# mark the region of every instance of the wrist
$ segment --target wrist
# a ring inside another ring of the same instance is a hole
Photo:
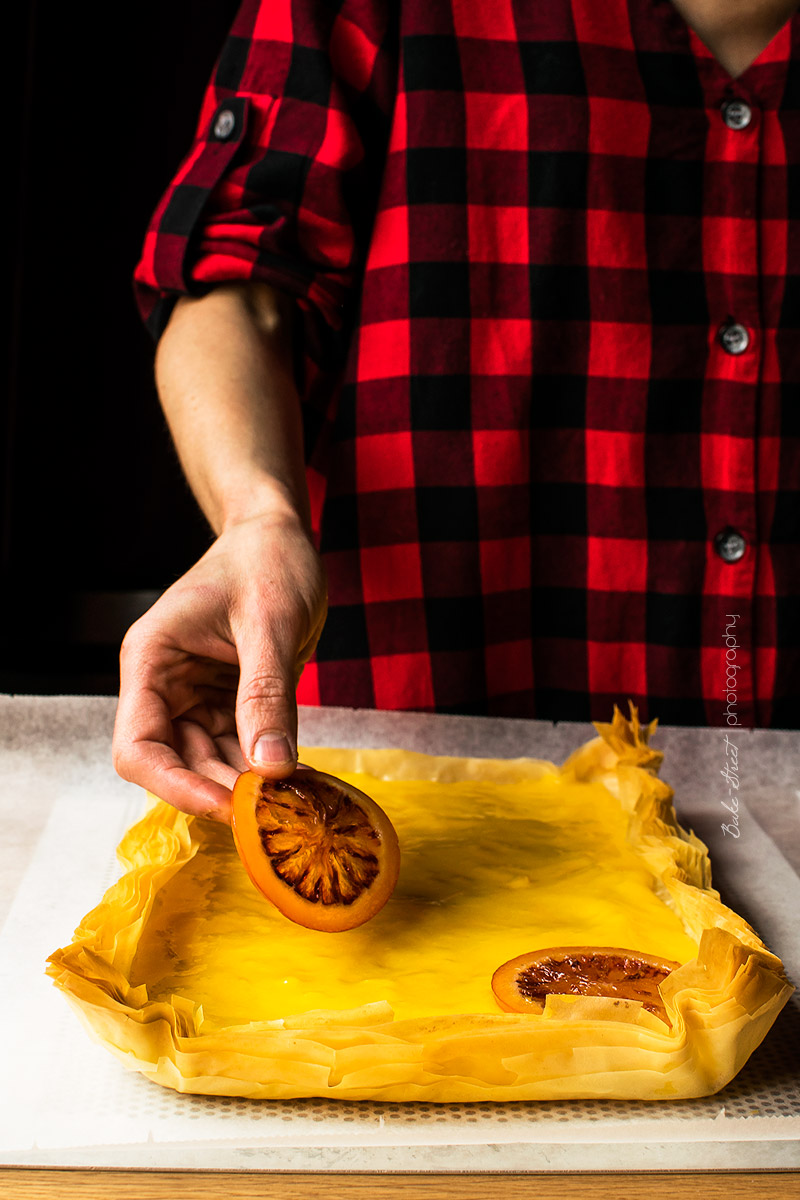
[[[219,497],[215,519],[211,521],[216,534],[222,534],[233,527],[249,521],[262,520],[272,523],[296,525],[310,537],[310,513],[307,493],[300,494],[272,476],[243,484],[234,484]]]

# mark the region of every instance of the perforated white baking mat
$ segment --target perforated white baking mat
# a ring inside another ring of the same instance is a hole
[[[84,759],[78,771],[60,771],[47,782],[58,790],[50,817],[0,936],[0,1029],[3,1037],[0,1130],[0,1164],[13,1165],[289,1170],[414,1171],[632,1170],[796,1168],[800,1163],[800,1001],[795,993],[763,1044],[731,1085],[711,1098],[682,1102],[571,1101],[494,1104],[447,1104],[246,1100],[182,1096],[134,1073],[90,1039],[76,1015],[43,972],[48,953],[71,940],[74,927],[120,872],[113,852],[124,831],[144,811],[140,792],[116,779],[106,764]],[[762,936],[784,961],[795,984],[800,974],[800,944],[796,915],[800,910],[800,880],[763,830],[742,810],[743,833],[734,849],[726,847],[727,872],[737,886],[727,902],[749,910]]]

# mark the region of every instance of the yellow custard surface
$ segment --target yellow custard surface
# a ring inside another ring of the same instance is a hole
[[[372,921],[340,934],[309,930],[288,920],[255,889],[238,858],[229,830],[208,822],[198,823],[195,834],[201,844],[197,855],[158,892],[132,966],[131,984],[145,984],[152,1000],[167,1000],[175,994],[202,1004],[205,1031],[317,1009],[348,1009],[382,1000],[389,1003],[397,1020],[434,1014],[498,1013],[490,978],[500,964],[524,952],[559,945],[621,946],[684,962],[697,956],[697,943],[688,936],[678,916],[653,891],[654,878],[627,841],[628,816],[603,784],[570,782],[557,773],[514,784],[382,780],[362,773],[344,773],[340,776],[375,799],[393,820],[401,846],[401,872],[393,895]],[[314,751],[305,751],[302,760],[316,766]]]

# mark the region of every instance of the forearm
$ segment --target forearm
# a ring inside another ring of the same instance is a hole
[[[156,358],[156,380],[161,403],[190,487],[216,534],[238,522],[262,514],[297,515],[308,530],[309,510],[304,468],[300,406],[292,369],[292,299],[263,284],[221,285],[202,298],[181,297],[159,342]]]

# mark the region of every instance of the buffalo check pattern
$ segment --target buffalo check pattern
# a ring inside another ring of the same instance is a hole
[[[295,296],[302,317],[296,357],[316,531],[329,578],[330,617],[297,694],[304,703],[576,720],[608,719],[613,703],[637,702],[642,718],[680,724],[800,727],[800,17],[794,17],[737,80],[725,72],[668,0],[495,0],[243,0],[206,91],[193,144],[153,215],[133,281],[140,313],[157,340],[177,299],[234,279],[263,279]]]

